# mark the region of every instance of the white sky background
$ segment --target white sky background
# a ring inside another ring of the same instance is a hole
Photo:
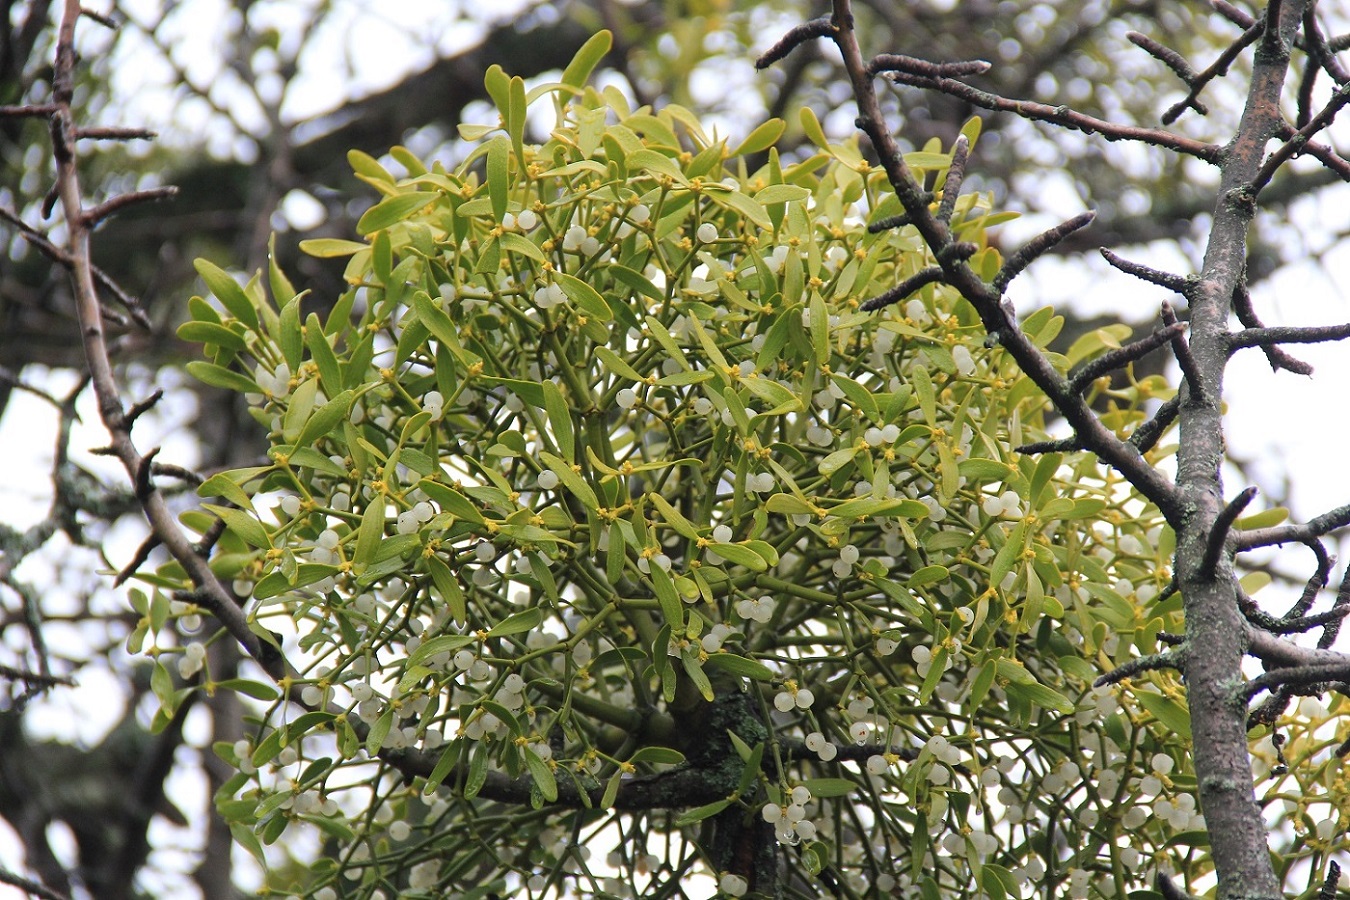
[[[1350,500],[1350,418],[1344,412],[1350,385],[1350,346],[1341,343],[1292,347],[1290,352],[1316,366],[1314,377],[1271,372],[1260,350],[1243,350],[1229,367],[1226,391],[1229,445],[1235,457],[1256,462],[1251,474],[1273,486],[1288,474],[1293,515],[1304,520]],[[283,114],[288,121],[300,121],[338,106],[352,94],[372,93],[474,42],[482,29],[459,18],[476,14],[483,4],[400,0],[337,0],[317,32],[307,37],[299,77],[291,84]],[[1281,270],[1254,289],[1255,307],[1268,325],[1310,325],[1350,322],[1350,244],[1335,241],[1350,230],[1350,188],[1343,185],[1294,206],[1298,230],[1285,230],[1280,239],[1320,252],[1320,257]],[[1177,298],[1113,270],[1095,254],[1086,259],[1047,258],[1015,281],[1010,294],[1024,313],[1044,305],[1070,307],[1085,315],[1115,313],[1147,330],[1156,323],[1159,303]],[[156,128],[169,146],[194,142],[205,132],[211,152],[246,156],[249,150],[220,126],[206,101],[184,100],[171,86],[176,74],[146,49],[116,78],[118,123]],[[23,528],[45,515],[56,418],[51,407],[24,392],[15,392],[0,426],[0,444],[8,464],[0,470],[0,505],[8,525]],[[229,109],[246,129],[262,129],[262,113],[235,76],[217,67],[226,50],[212,45],[223,16],[234,14],[223,0],[193,0],[180,4],[159,32],[173,44],[174,59],[196,84],[210,84],[212,102]],[[122,712],[107,700],[115,682],[89,674],[78,689],[53,693],[39,727],[64,738],[94,744]],[[164,403],[138,424],[137,439],[142,449],[163,445],[160,459],[191,466],[198,456],[188,428],[197,413],[191,401],[170,392]],[[49,553],[28,560],[18,577],[42,586],[49,613],[73,608],[83,580],[69,577],[70,560],[57,538]],[[117,467],[86,452],[108,441],[87,391],[71,454],[82,465],[120,484],[126,479]],[[277,27],[284,50],[297,43],[312,19],[313,2],[257,3],[261,22]],[[1129,259],[1183,274],[1196,271],[1203,245],[1179,249],[1172,243],[1121,251]],[[1067,177],[1047,168],[1040,196],[1060,219],[1076,215],[1083,207]],[[1010,247],[1056,222],[1040,215],[1003,226],[1004,245]],[[73,373],[26,370],[24,379],[60,396],[74,383]],[[109,535],[109,555],[117,562],[128,558],[143,535],[123,528]],[[147,25],[160,17],[160,2],[128,0],[120,5],[134,21]],[[1281,558],[1280,570],[1301,576],[1312,571],[1308,551],[1293,548]],[[20,856],[0,827],[0,865],[18,871]],[[705,73],[690,83],[695,96],[727,90]],[[494,4],[493,19],[511,18],[528,4],[523,0]],[[851,113],[826,120],[842,139],[853,118]],[[735,140],[756,122],[732,122],[719,128]],[[149,392],[149,373],[125,393],[131,401]],[[48,642],[79,639],[77,629],[47,631]],[[1230,477],[1225,491],[1230,498],[1246,485]],[[725,75],[734,82],[750,76],[740,68]],[[107,591],[98,603],[125,602]],[[1258,498],[1248,512],[1266,508],[1265,498]],[[1350,134],[1349,121],[1333,137]],[[264,79],[261,90],[280,89]],[[978,146],[971,169],[979,172]],[[193,742],[206,741],[199,728]]]

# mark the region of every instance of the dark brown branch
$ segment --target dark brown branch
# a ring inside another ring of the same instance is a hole
[[[1255,312],[1250,294],[1244,281],[1239,283],[1234,290],[1232,298],[1233,309],[1241,324],[1248,330],[1260,329],[1264,327]],[[1259,344],[1264,352],[1273,371],[1285,370],[1304,375],[1310,375],[1314,372],[1312,366],[1293,357],[1275,344]],[[1230,341],[1238,340],[1240,333],[1230,337]]]
[[[158,136],[156,132],[147,129],[137,128],[111,127],[87,127],[76,129],[76,138],[82,140],[86,139],[95,140],[153,140]]]
[[[992,282],[994,289],[1000,293],[1006,290],[1009,283],[1035,260],[1047,252],[1069,235],[1089,225],[1095,219],[1096,211],[1089,210],[1039,234],[1021,247],[1006,260]]]
[[[55,104],[34,104],[32,105],[20,105],[0,106],[0,118],[39,117],[51,116],[57,109]]]
[[[784,36],[756,60],[755,65],[756,70],[762,70],[785,58],[797,47],[809,40],[832,35],[835,29],[830,17],[820,17],[790,29]]]
[[[0,677],[15,681],[20,681],[29,685],[38,684],[45,688],[57,685],[69,687],[75,687],[76,683],[72,677],[35,672],[0,664]]]
[[[1230,336],[1230,348],[1234,350],[1256,346],[1266,347],[1274,344],[1289,343],[1315,343],[1342,340],[1350,336],[1350,323],[1339,325],[1299,327],[1270,327],[1244,330]]]
[[[152,532],[141,542],[132,558],[118,573],[113,582],[113,587],[118,587],[134,576],[139,569],[148,559],[153,550],[161,544],[159,537]]]
[[[1034,454],[1060,452],[1072,452],[1084,449],[1082,442],[1076,437],[1070,437],[1061,439],[1028,443],[1015,448],[1018,453],[1029,455]]]
[[[1179,335],[1185,331],[1186,325],[1175,321],[1143,338],[1107,352],[1084,363],[1074,372],[1070,374],[1068,385],[1070,391],[1080,393],[1096,379],[1113,371],[1123,368],[1174,340]]]
[[[1001,112],[1008,112],[1030,120],[1047,122],[1088,134],[1099,133],[1108,140],[1130,140],[1174,151],[1216,164],[1224,153],[1222,148],[1164,130],[1114,123],[1072,110],[1065,106],[1058,107],[1027,100],[1011,99],[976,89],[954,79],[926,77],[899,72],[888,72],[883,77],[894,83],[934,90],[956,97],[980,108]]]
[[[1106,248],[1101,248],[1100,252],[1110,265],[1128,274],[1184,295],[1188,293],[1192,284],[1192,279],[1159,270],[1126,260]]]
[[[163,389],[157,389],[147,398],[137,403],[130,408],[126,415],[126,424],[130,427],[142,415],[154,407],[163,397]]]
[[[875,311],[900,302],[925,285],[941,281],[945,274],[943,268],[936,266],[930,266],[905,279],[893,288],[863,303],[859,309],[866,311]]]
[[[0,882],[14,886],[32,896],[37,897],[41,900],[70,900],[67,895],[51,889],[42,884],[23,877],[0,867]]]
[[[1148,656],[1130,660],[1096,679],[1093,683],[1094,688],[1116,684],[1126,679],[1147,671],[1169,669],[1184,673],[1186,662],[1186,651],[1182,649],[1167,649]]]
[[[1152,418],[1136,428],[1129,438],[1129,442],[1138,449],[1140,453],[1145,453],[1154,448],[1162,435],[1177,417],[1180,409],[1180,395],[1178,394],[1162,404]]]
[[[1286,685],[1294,688],[1325,683],[1336,684],[1350,680],[1350,659],[1345,662],[1275,669],[1253,678],[1245,685],[1240,693],[1243,700],[1249,702],[1262,692]]]
[[[95,225],[124,209],[137,203],[152,202],[173,197],[178,191],[177,187],[171,186],[155,188],[131,192],[113,197],[84,212],[85,221],[90,225]]]
[[[1126,38],[1166,65],[1189,87],[1196,83],[1198,75],[1181,54],[1138,32],[1128,32]],[[1187,105],[1201,115],[1208,115],[1208,108],[1196,98],[1191,96]]]
[[[1254,198],[1268,184],[1278,170],[1292,157],[1306,150],[1312,136],[1329,126],[1343,107],[1350,102],[1350,83],[1340,87],[1324,107],[1304,126],[1287,139],[1277,150],[1270,154],[1252,182],[1251,193]]]
[[[1172,350],[1181,370],[1184,379],[1190,390],[1189,402],[1206,402],[1206,385],[1183,334],[1178,331],[1171,339]],[[1163,301],[1161,309],[1162,319],[1168,327],[1180,324],[1170,303]]]
[[[960,77],[985,73],[992,68],[992,64],[983,60],[975,60],[941,63],[935,63],[904,55],[894,54],[879,54],[868,64],[866,70],[868,74],[874,76],[889,72],[905,73],[925,77]]]
[[[1231,529],[1237,518],[1255,497],[1258,492],[1256,487],[1250,485],[1228,503],[1216,518],[1213,527],[1207,537],[1205,552],[1198,570],[1199,577],[1204,580],[1213,580],[1217,573],[1218,564],[1228,540]]]
[[[30,226],[10,210],[0,207],[0,218],[18,228],[23,238],[50,259],[68,269],[73,265],[70,255],[63,249],[52,243],[44,233]],[[152,323],[137,299],[128,294],[99,267],[91,265],[95,282],[110,293],[130,314],[133,319],[146,330],[152,329]],[[104,317],[122,324],[124,320],[116,313],[104,306],[103,311]]]
[[[873,234],[905,226],[911,224],[911,218],[906,212],[897,215],[886,217],[869,224],[867,228],[868,232]],[[925,205],[932,202],[936,198],[933,191],[923,191],[922,201]]]
[[[1338,84],[1344,84],[1350,80],[1350,72],[1343,68],[1335,57],[1335,53],[1328,44],[1317,19],[1315,5],[1309,5],[1305,10],[1303,24],[1303,38],[1306,50],[1311,61],[1323,70]]]
[[[1215,62],[1195,76],[1189,83],[1191,89],[1187,96],[1167,110],[1161,119],[1164,124],[1171,124],[1188,108],[1192,108],[1198,100],[1199,93],[1212,81],[1227,74],[1228,69],[1245,48],[1261,37],[1265,30],[1264,21],[1259,21],[1243,27],[1247,30],[1218,56]]]
[[[946,224],[950,225],[965,174],[970,146],[967,137],[963,134],[956,139],[953,149],[953,158],[948,170],[942,191],[942,200],[935,215],[938,220]]]
[[[1350,505],[1344,505],[1314,518],[1301,525],[1291,524],[1240,532],[1237,536],[1236,548],[1239,552],[1260,547],[1291,543],[1307,543],[1331,532],[1350,524]]]
[[[80,15],[93,21],[111,30],[116,30],[120,27],[117,21],[113,17],[87,7],[80,7]]]
[[[1344,574],[1331,610],[1333,612],[1344,610],[1350,611],[1350,566],[1348,566]],[[1320,649],[1329,649],[1335,642],[1344,621],[1343,617],[1328,622],[1316,646]]]

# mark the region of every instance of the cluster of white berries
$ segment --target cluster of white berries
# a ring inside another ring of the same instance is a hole
[[[533,210],[525,209],[517,214],[507,213],[503,216],[502,225],[503,229],[507,231],[519,230],[523,232],[528,232],[534,229],[538,224],[538,216]]]
[[[802,840],[813,840],[817,833],[817,826],[806,819],[806,805],[813,799],[810,790],[803,785],[797,785],[789,791],[787,805],[766,804],[762,811],[763,820],[774,826],[776,839],[782,844],[793,845]]]
[[[545,310],[562,305],[567,301],[567,295],[557,282],[552,282],[535,290],[533,294],[533,301],[539,308]]]
[[[790,681],[785,686],[774,698],[774,705],[777,710],[785,713],[797,709],[809,709],[814,702],[815,697],[813,692],[807,688],[798,688],[795,682]]]
[[[247,393],[246,400],[252,405],[262,405],[268,397],[280,399],[287,396],[290,389],[291,370],[289,364],[282,360],[275,368],[270,369],[260,364],[255,367],[254,374],[254,381],[266,394]]]
[[[420,501],[410,509],[398,514],[396,525],[396,531],[400,534],[412,534],[417,532],[421,526],[432,519],[436,514],[435,507],[428,501]]]
[[[1017,518],[1022,516],[1022,507],[1020,498],[1015,490],[1006,490],[999,495],[987,497],[982,503],[981,507],[986,515],[995,518]]]
[[[571,225],[564,235],[562,249],[566,252],[575,252],[587,257],[596,255],[600,249],[600,243],[595,237],[591,236],[585,227],[580,225]]]
[[[766,624],[772,617],[776,602],[771,597],[759,597],[757,598],[744,598],[737,601],[735,607],[737,614],[743,618]]]
[[[853,544],[847,544],[840,548],[838,557],[832,565],[832,573],[838,578],[842,579],[848,577],[852,572],[853,568],[860,556],[860,550]]]

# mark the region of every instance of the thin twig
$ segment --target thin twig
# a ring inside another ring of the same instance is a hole
[[[1178,394],[1162,404],[1152,418],[1136,428],[1129,438],[1129,442],[1138,449],[1141,454],[1153,449],[1161,436],[1177,417],[1180,409],[1180,395]]]
[[[1006,260],[992,282],[994,289],[1001,293],[1006,290],[1008,284],[1035,260],[1047,252],[1069,235],[1087,226],[1095,219],[1096,213],[1092,210],[1088,210],[1039,234],[1021,247]]]
[[[1167,149],[1212,163],[1218,163],[1223,153],[1223,148],[1164,130],[1115,123],[1075,111],[1066,106],[1052,106],[1033,101],[1007,98],[975,88],[950,78],[933,78],[891,71],[882,76],[894,83],[934,90],[959,98],[975,106],[993,111],[1008,112],[1030,120],[1043,121],[1088,134],[1099,133],[1108,140],[1130,140]]]
[[[1094,688],[1116,684],[1123,680],[1145,672],[1166,669],[1176,670],[1184,674],[1186,662],[1186,651],[1182,649],[1167,649],[1148,656],[1130,660],[1096,679],[1093,683]]]
[[[125,208],[139,203],[150,202],[171,198],[177,194],[178,190],[176,186],[165,186],[121,194],[111,198],[84,212],[85,221],[94,226]]]
[[[992,68],[992,64],[983,60],[975,60],[941,63],[934,63],[901,54],[879,54],[873,58],[867,67],[868,74],[873,76],[889,72],[897,72],[926,77],[962,77],[972,75],[983,74]]]
[[[1240,532],[1237,536],[1236,548],[1239,552],[1260,547],[1291,543],[1306,543],[1317,538],[1350,524],[1350,505],[1344,505],[1314,518],[1301,525],[1291,524]]]
[[[953,149],[953,159],[948,169],[942,192],[942,200],[935,215],[938,220],[950,226],[965,173],[970,146],[967,137],[963,134],[956,139]]]
[[[809,40],[830,35],[834,32],[834,25],[829,17],[821,17],[791,28],[784,36],[757,59],[754,66],[758,70],[762,70],[787,57],[796,47]]]
[[[1075,436],[1067,438],[1028,443],[1015,448],[1016,452],[1026,455],[1059,452],[1072,452],[1085,449],[1083,443]]]
[[[1329,126],[1343,107],[1350,102],[1350,82],[1340,87],[1322,109],[1304,126],[1300,129],[1269,156],[1251,183],[1251,193],[1254,198],[1268,184],[1278,170],[1292,157],[1306,150],[1312,136]]]
[[[1167,110],[1163,115],[1161,121],[1165,124],[1171,124],[1188,108],[1192,108],[1197,101],[1199,93],[1212,81],[1227,74],[1228,69],[1245,48],[1259,39],[1265,30],[1263,20],[1244,27],[1246,31],[1235,41],[1225,49],[1211,65],[1196,75],[1190,82],[1190,91],[1187,96]]]
[[[1205,553],[1202,558],[1198,572],[1199,577],[1204,580],[1211,580],[1215,578],[1219,561],[1229,538],[1229,533],[1236,519],[1258,493],[1256,486],[1249,486],[1228,503],[1216,518],[1212,529],[1207,537]]]
[[[1110,265],[1126,273],[1186,296],[1193,285],[1193,279],[1166,272],[1126,260],[1107,248],[1101,248],[1100,252]]]
[[[910,276],[891,289],[861,304],[860,309],[864,311],[875,311],[900,302],[925,285],[941,281],[945,274],[943,268],[936,266],[930,266]]]
[[[1233,310],[1242,325],[1248,330],[1260,330],[1264,328],[1255,311],[1250,293],[1244,281],[1240,281],[1234,290],[1232,297]],[[1310,375],[1314,372],[1312,366],[1295,358],[1274,344],[1259,343],[1273,371],[1285,370],[1304,375]],[[1230,341],[1237,341],[1240,333],[1230,337]]]
[[[1189,402],[1206,403],[1206,385],[1183,333],[1177,332],[1171,339],[1172,350],[1182,372],[1183,377],[1190,390]],[[1164,301],[1161,306],[1161,315],[1164,322],[1169,327],[1180,324],[1170,303]]]
[[[1085,363],[1069,376],[1069,390],[1080,393],[1096,379],[1110,372],[1123,368],[1174,340],[1179,335],[1185,331],[1186,325],[1175,321],[1143,338],[1107,352]]]

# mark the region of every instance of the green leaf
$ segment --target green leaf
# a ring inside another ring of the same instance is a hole
[[[817,146],[825,150],[829,150],[829,143],[819,121],[810,106],[802,106],[799,115],[800,122],[807,137]]]
[[[775,673],[765,665],[755,660],[729,653],[719,653],[710,654],[705,662],[705,666],[727,672],[731,674],[762,682],[770,682],[776,677]]]
[[[358,232],[364,235],[376,233],[408,218],[414,213],[424,208],[436,199],[436,195],[425,192],[413,192],[390,196],[378,203],[361,216],[356,227]]]
[[[612,321],[613,314],[608,305],[597,291],[587,283],[576,277],[563,272],[555,272],[553,276],[568,298],[590,316],[604,322]]]
[[[453,635],[439,635],[427,640],[408,656],[405,665],[410,666],[422,665],[435,656],[443,652],[454,652],[476,641],[476,635]]]
[[[678,751],[670,748],[655,746],[645,746],[635,751],[628,761],[634,764],[641,762],[670,765],[677,765],[685,762],[685,756]]]
[[[190,321],[179,326],[176,333],[180,340],[211,345],[238,352],[246,348],[244,337],[225,325],[201,321]]]
[[[731,799],[726,798],[686,811],[678,817],[675,823],[678,826],[690,825],[704,820],[721,812],[731,805]]]
[[[539,455],[541,461],[558,476],[560,483],[579,499],[588,510],[597,511],[600,505],[594,492],[588,483],[573,469],[569,463],[555,455],[542,450]]]
[[[523,141],[527,114],[527,98],[523,79],[519,76],[512,76],[509,85],[509,103],[506,119],[508,135],[517,160],[523,165],[524,155]],[[499,223],[502,219],[500,213],[497,217]]]
[[[228,529],[250,545],[259,549],[268,550],[272,549],[272,544],[265,528],[253,515],[243,510],[211,504],[202,504],[203,508],[208,510],[223,520]]]
[[[826,798],[846,796],[857,790],[858,785],[851,780],[839,778],[815,778],[803,780],[802,784],[810,790],[812,796],[816,798]]]
[[[1154,716],[1165,729],[1178,735],[1189,741],[1191,737],[1190,713],[1182,703],[1149,691],[1139,690],[1134,692],[1135,699],[1150,713]]]
[[[560,452],[563,458],[568,460],[576,458],[575,440],[570,410],[557,385],[553,381],[545,379],[542,383],[546,413]]]
[[[523,633],[533,630],[542,622],[544,612],[538,607],[531,608],[512,614],[492,628],[488,633],[488,637],[500,637]]]
[[[666,621],[673,632],[678,633],[683,630],[683,605],[667,572],[659,566],[654,564],[650,566],[649,579]]]
[[[558,797],[558,789],[552,770],[544,760],[527,745],[523,749],[523,753],[527,767],[534,781],[546,801],[555,802]]]
[[[329,434],[342,421],[348,416],[353,398],[353,392],[349,390],[341,393],[323,405],[307,420],[295,442],[297,446],[313,445],[320,438]]]
[[[362,570],[373,561],[379,545],[384,537],[386,518],[386,503],[383,496],[378,496],[369,502],[363,513],[359,528],[357,543],[353,552],[352,563]]]
[[[799,185],[787,184],[772,184],[763,188],[754,194],[754,199],[758,202],[765,205],[788,202],[802,201],[810,197],[810,190]]]
[[[1020,695],[1031,702],[1040,707],[1053,710],[1063,715],[1068,715],[1074,712],[1074,704],[1061,694],[1045,685],[1037,683],[1027,684],[1009,683],[1005,688],[1010,695]]]
[[[377,720],[371,727],[366,737],[365,745],[367,753],[372,756],[377,754],[389,732],[393,721],[394,707],[391,705],[386,707]]]
[[[498,137],[488,142],[486,149],[487,184],[494,220],[500,224],[507,209],[509,198],[510,143],[506,138]]]
[[[499,64],[493,64],[486,71],[484,75],[484,86],[501,116],[502,121],[506,121],[510,103],[510,78]]]
[[[700,535],[697,528],[659,493],[652,492],[647,495],[648,499],[661,515],[663,519],[681,535],[691,540],[698,541]]]
[[[759,554],[741,544],[735,543],[712,542],[707,545],[707,549],[712,551],[729,563],[745,567],[755,572],[765,572],[768,567],[766,560]]]
[[[352,255],[369,248],[369,244],[350,240],[327,238],[301,240],[298,247],[307,255],[317,258],[332,258]]]
[[[738,156],[758,153],[767,149],[775,143],[783,133],[786,127],[786,121],[772,117],[755,128],[729,155]],[[762,202],[772,202],[757,197]]]
[[[561,79],[562,83],[577,89],[583,88],[595,67],[609,51],[612,45],[612,35],[608,30],[601,30],[586,41],[564,70]]]
[[[950,573],[946,566],[938,565],[931,565],[922,568],[912,574],[907,582],[907,586],[912,589],[947,580]]]
[[[232,315],[253,330],[257,330],[260,325],[256,309],[244,290],[231,275],[206,259],[194,259],[194,266],[211,292],[226,308]]]
[[[186,370],[190,375],[206,384],[242,393],[263,393],[262,389],[250,378],[244,375],[211,363],[196,360],[187,363]]]

